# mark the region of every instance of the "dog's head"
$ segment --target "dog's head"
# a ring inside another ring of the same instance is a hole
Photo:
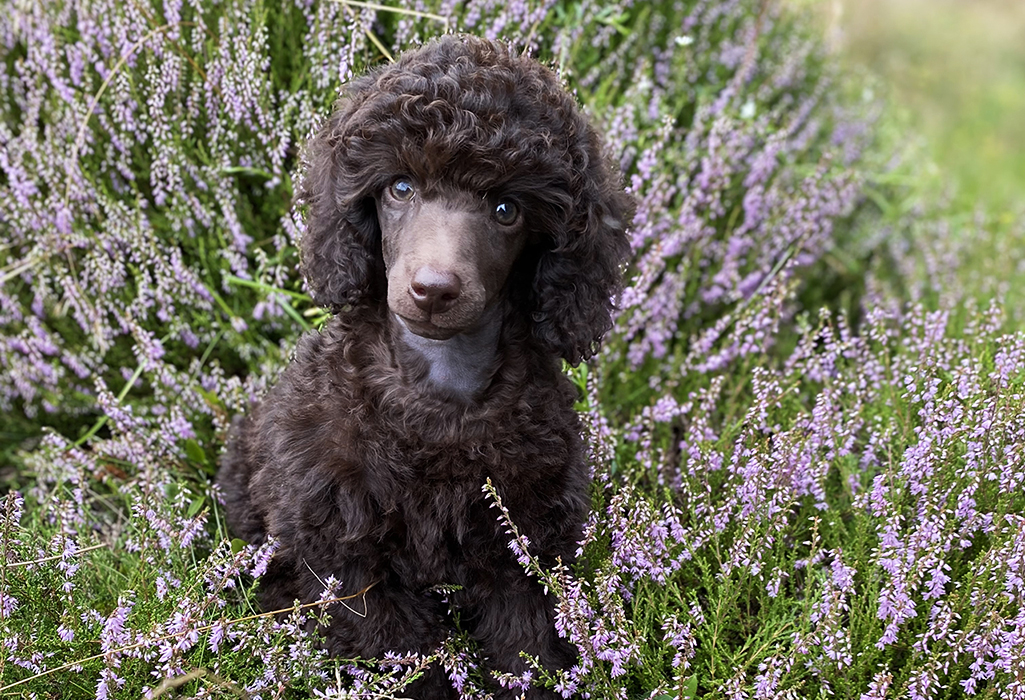
[[[446,338],[474,327],[488,309],[506,298],[530,320],[535,338],[572,363],[588,358],[611,323],[612,300],[621,283],[620,266],[628,251],[625,232],[633,206],[604,157],[599,136],[550,70],[502,45],[471,37],[447,36],[401,56],[397,62],[355,80],[347,86],[334,114],[309,144],[301,200],[308,205],[307,231],[302,242],[303,269],[317,303],[334,308],[383,301],[419,336]]]
[[[420,192],[425,189],[408,176],[400,176],[375,199],[387,280],[387,299],[389,307],[413,333],[429,338],[444,339],[474,328],[488,309],[509,293],[506,287],[512,268],[521,255],[528,235],[524,216],[513,198],[491,196],[477,197],[461,191],[438,192],[431,196]]]

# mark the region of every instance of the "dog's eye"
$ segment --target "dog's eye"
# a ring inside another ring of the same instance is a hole
[[[413,196],[415,191],[411,182],[403,178],[398,179],[389,186],[389,191],[392,197],[399,201],[409,201]]]
[[[519,212],[516,204],[509,200],[502,200],[496,206],[494,212],[495,219],[499,224],[507,226],[512,225],[517,220]]]

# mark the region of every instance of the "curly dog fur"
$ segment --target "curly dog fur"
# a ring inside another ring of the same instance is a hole
[[[550,70],[498,43],[448,35],[348,84],[334,113],[307,147],[308,169],[300,197],[309,209],[302,245],[303,271],[316,301],[337,314],[322,330],[301,337],[293,361],[267,396],[233,427],[218,478],[232,531],[253,544],[272,537],[280,544],[261,585],[262,604],[272,610],[317,600],[329,575],[342,582],[342,595],[373,586],[351,609],[336,604],[325,638],[331,654],[379,658],[388,651],[429,653],[451,634],[451,611],[479,643],[487,667],[517,674],[527,668],[520,651],[536,656],[548,668],[566,668],[576,660],[575,648],[555,632],[553,600],[522,568],[508,548],[509,536],[480,490],[489,477],[536,555],[547,565],[572,560],[588,505],[588,477],[572,385],[560,370],[560,357],[574,364],[591,356],[611,323],[612,299],[620,288],[631,202],[603,155],[600,137]],[[433,668],[412,692],[425,699],[455,694],[443,670]],[[433,589],[445,584],[459,586],[444,599]],[[527,697],[553,697],[535,687]]]

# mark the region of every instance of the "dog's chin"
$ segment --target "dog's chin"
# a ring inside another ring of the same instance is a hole
[[[428,321],[418,321],[396,314],[402,323],[409,331],[418,336],[426,339],[443,341],[448,340],[457,335],[465,330],[464,328],[450,328],[438,326],[433,324]]]

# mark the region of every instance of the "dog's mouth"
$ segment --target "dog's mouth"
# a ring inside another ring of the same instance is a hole
[[[418,336],[433,340],[447,340],[464,331],[464,328],[451,328],[439,326],[427,321],[411,319],[396,313],[395,315],[408,330]]]

